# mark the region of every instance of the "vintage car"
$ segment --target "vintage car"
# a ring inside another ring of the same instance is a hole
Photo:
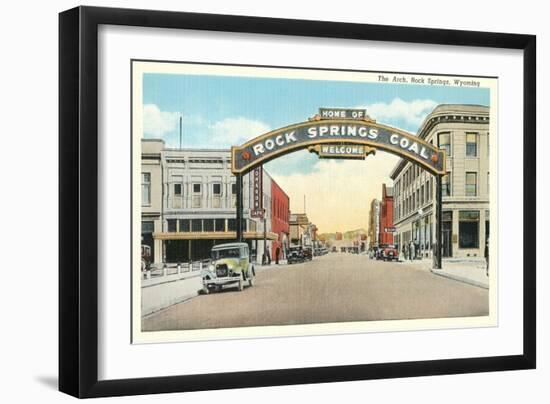
[[[312,260],[313,258],[313,250],[311,246],[307,246],[303,247],[303,252],[305,260]]]
[[[380,246],[381,254],[381,258],[385,261],[389,261],[393,260],[398,261],[399,259],[399,255],[398,250],[396,246],[392,244],[384,244]]]
[[[214,246],[211,250],[211,263],[202,271],[203,287],[203,293],[207,294],[211,291],[219,291],[225,286],[237,286],[239,291],[243,291],[245,282],[247,281],[249,286],[253,286],[254,282],[255,272],[254,267],[250,261],[249,248],[246,243],[228,243]]]
[[[288,264],[301,263],[305,261],[304,252],[301,246],[291,246],[287,254],[287,260]]]

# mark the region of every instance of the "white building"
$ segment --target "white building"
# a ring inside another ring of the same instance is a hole
[[[163,140],[142,139],[142,243],[149,245],[153,248],[154,264],[183,262],[208,258],[212,245],[236,240],[236,177],[231,173],[230,150],[196,149],[175,149],[165,148]],[[278,236],[272,233],[270,227],[270,220],[266,221],[267,226],[264,233],[263,220],[249,217],[253,190],[249,175],[243,176],[244,238],[250,245],[253,251],[262,246],[256,240],[275,240]],[[264,206],[267,218],[271,217],[270,189],[270,176],[264,171]]]

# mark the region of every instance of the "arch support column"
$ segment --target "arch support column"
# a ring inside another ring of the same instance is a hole
[[[435,236],[436,236],[434,253],[433,258],[434,256],[434,269],[442,269],[442,175],[438,174],[436,176],[436,207],[435,214],[436,212],[435,225]]]
[[[243,204],[243,178],[241,173],[237,173],[236,176],[236,239],[239,243],[243,241],[243,209],[244,211]]]

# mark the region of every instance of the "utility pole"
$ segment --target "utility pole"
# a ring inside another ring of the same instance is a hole
[[[237,200],[236,213],[236,238],[238,242],[243,242],[243,212],[244,208],[243,203],[243,177],[241,173],[236,173],[236,196]]]

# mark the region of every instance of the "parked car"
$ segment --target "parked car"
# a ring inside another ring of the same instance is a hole
[[[287,261],[289,264],[300,263],[304,262],[305,260],[304,252],[301,246],[291,246],[289,249],[287,256]]]
[[[390,244],[384,244],[382,245],[381,246],[381,256],[384,261],[391,261],[393,260],[398,261],[399,257],[399,254],[396,245]]]
[[[207,294],[211,291],[219,291],[225,286],[237,286],[239,291],[243,291],[245,282],[248,282],[250,287],[254,285],[255,270],[250,260],[249,251],[249,246],[245,243],[228,243],[214,246],[211,250],[211,263],[204,269],[202,274],[203,282],[203,293]]]
[[[308,246],[304,247],[303,246],[303,250],[304,258],[307,260],[312,260],[313,258],[313,254],[312,247]]]

